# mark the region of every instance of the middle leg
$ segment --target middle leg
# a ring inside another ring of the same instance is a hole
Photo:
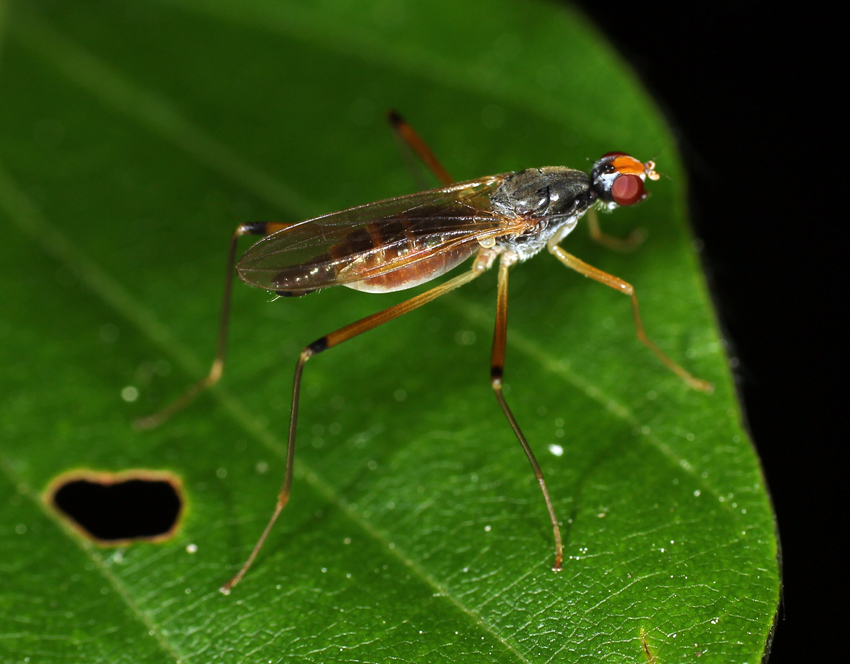
[[[509,268],[517,260],[509,254],[502,253],[500,262],[498,276],[497,310],[491,361],[491,384],[500,407],[508,420],[530,463],[543,495],[553,529],[555,546],[555,560],[553,566],[553,571],[560,571],[562,566],[563,550],[559,526],[542,471],[526,438],[519,426],[506,401],[502,390],[507,331],[508,279]]]

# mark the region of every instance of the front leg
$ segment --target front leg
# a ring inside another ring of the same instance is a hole
[[[583,275],[610,287],[629,296],[631,300],[637,335],[638,339],[653,351],[664,364],[681,378],[692,388],[706,392],[713,392],[713,385],[709,382],[695,377],[674,361],[662,351],[649,339],[645,333],[634,288],[631,284],[617,277],[592,266],[565,251],[559,245],[550,245],[548,250],[567,267]]]

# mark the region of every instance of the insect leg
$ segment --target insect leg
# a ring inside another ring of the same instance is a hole
[[[398,112],[391,110],[388,114],[388,120],[394,132],[402,144],[410,148],[444,186],[453,184],[455,181],[442,165],[424,141]]]
[[[586,214],[590,235],[593,240],[599,244],[615,251],[626,252],[633,250],[643,243],[647,236],[647,232],[642,228],[633,229],[626,238],[619,238],[604,232],[601,228],[599,223],[598,214],[595,208],[591,207]]]
[[[499,265],[498,282],[497,308],[491,364],[491,377],[490,381],[500,407],[508,420],[528,459],[541,489],[553,529],[555,546],[555,560],[553,566],[553,571],[561,571],[563,552],[561,536],[557,519],[541,469],[525,436],[521,430],[504,397],[502,389],[507,332],[508,280],[509,267],[516,261],[507,258],[507,254],[503,254]]]
[[[588,264],[565,251],[556,244],[548,248],[565,266],[629,296],[631,299],[637,336],[639,340],[652,350],[659,359],[691,387],[702,391],[709,392],[713,391],[713,385],[709,382],[695,377],[670,358],[651,341],[645,333],[640,314],[638,302],[633,286],[627,282]]]
[[[243,577],[251,567],[278,517],[288,501],[291,487],[299,402],[303,369],[307,360],[316,355],[418,308],[423,305],[466,284],[479,276],[491,266],[496,253],[485,250],[479,253],[471,270],[427,291],[386,309],[354,322],[318,339],[303,349],[297,362],[293,382],[293,391],[287,442],[285,477],[273,513],[264,530],[248,558],[235,576],[219,589],[226,595]]]
[[[269,222],[244,223],[237,227],[231,239],[228,254],[225,286],[219,324],[219,330],[215,356],[209,372],[204,378],[190,386],[185,393],[156,413],[137,419],[134,423],[135,427],[141,429],[155,428],[188,405],[202,392],[216,383],[221,377],[224,366],[234,268],[238,239],[244,235],[268,235],[289,225],[288,224]]]

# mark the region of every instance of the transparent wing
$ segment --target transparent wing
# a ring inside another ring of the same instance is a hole
[[[408,272],[432,263],[441,254],[461,261],[478,250],[480,240],[523,232],[526,226],[522,219],[510,219],[492,212],[490,194],[501,185],[507,174],[486,177],[441,188],[376,202],[310,219],[278,231],[257,242],[246,251],[237,268],[241,279],[257,287],[296,294],[336,285],[352,284],[407,268]],[[437,269],[433,276],[443,273],[446,269]]]

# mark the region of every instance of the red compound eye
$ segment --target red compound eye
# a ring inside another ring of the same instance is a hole
[[[622,206],[632,205],[642,199],[645,195],[644,182],[639,176],[631,174],[625,174],[619,176],[613,183],[611,187],[611,196],[615,203]]]

